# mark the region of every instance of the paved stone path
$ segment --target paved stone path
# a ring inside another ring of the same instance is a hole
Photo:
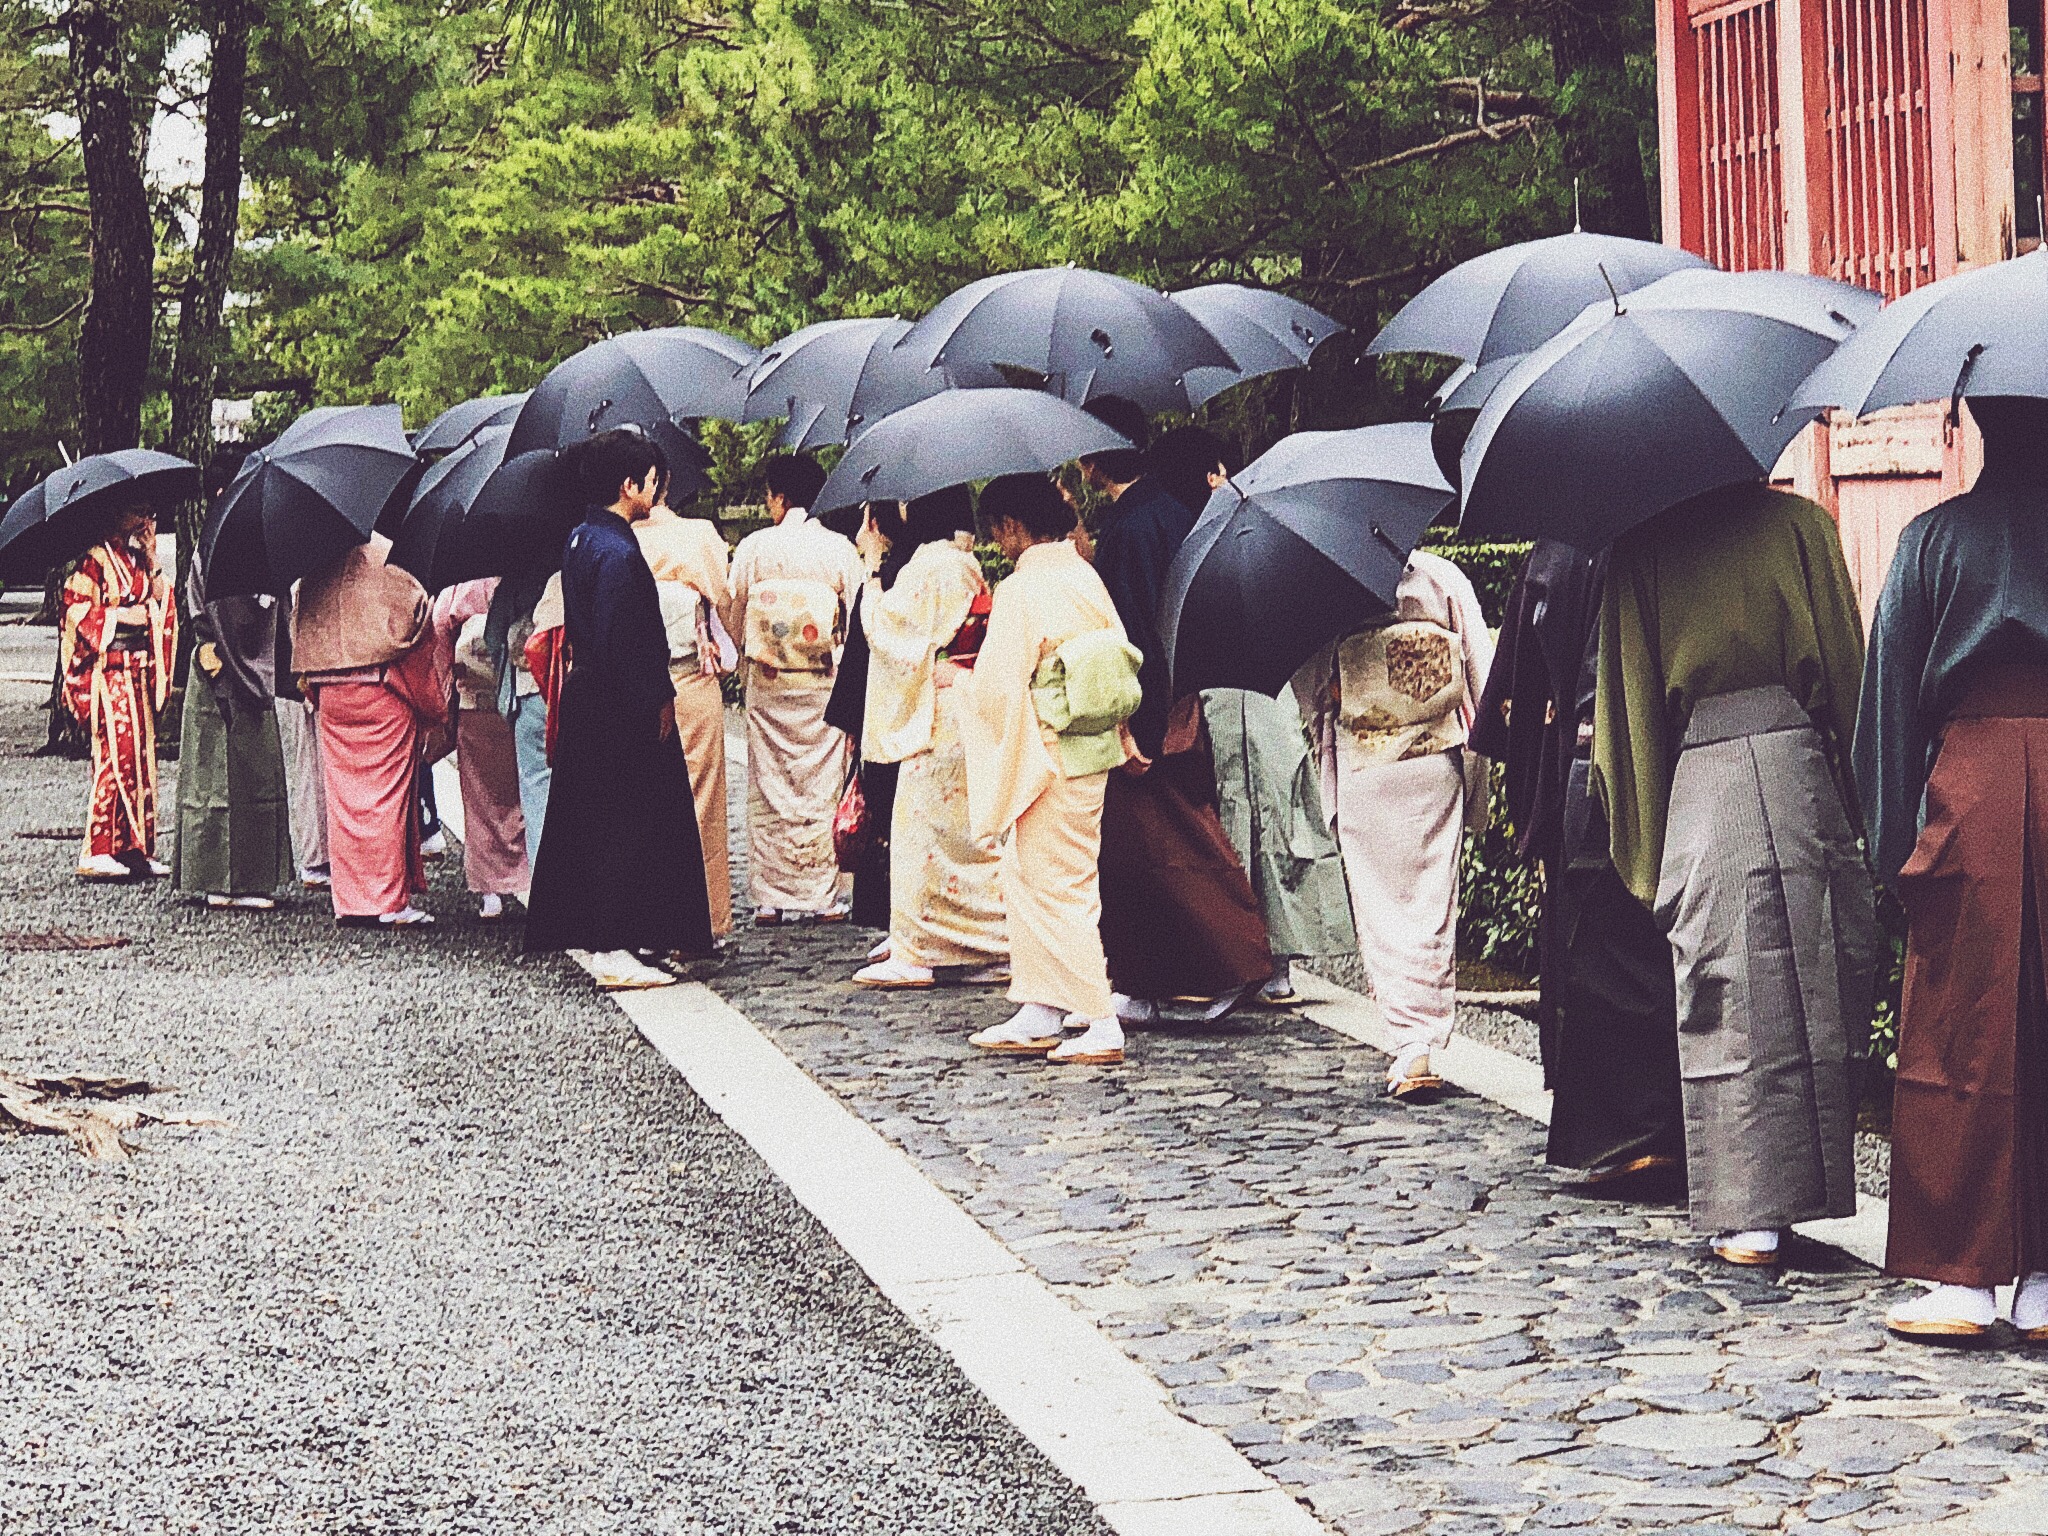
[[[1802,1243],[1782,1277],[1732,1271],[1710,1258],[1675,1208],[1631,1208],[1562,1194],[1543,1171],[1536,1125],[1470,1095],[1407,1109],[1380,1097],[1381,1059],[1300,1016],[1283,1014],[1135,1035],[1125,1068],[1068,1070],[978,1056],[964,1036],[1008,1010],[997,989],[873,995],[846,982],[872,935],[852,929],[746,931],[716,987],[1156,1375],[1188,1418],[1218,1427],[1344,1536],[1481,1536],[1502,1531],[2048,1531],[2048,1362],[2009,1336],[1991,1352],[1938,1352],[1888,1341],[1876,1318],[1901,1288],[1832,1251]]]

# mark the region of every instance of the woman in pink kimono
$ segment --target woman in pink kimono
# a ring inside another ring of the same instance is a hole
[[[969,824],[966,758],[962,729],[964,684],[975,664],[990,607],[989,591],[972,546],[973,504],[965,487],[871,510],[856,544],[870,573],[858,611],[871,649],[861,747],[867,761],[900,764],[890,832],[890,954],[855,973],[856,983],[886,990],[935,986],[937,968],[968,968],[967,983],[1007,980],[1007,942],[995,842],[974,836]],[[892,547],[909,552],[893,584],[885,589],[876,572]]]
[[[462,838],[466,882],[485,920],[502,917],[504,896],[525,897],[531,883],[512,724],[498,707],[501,679],[485,644],[485,623],[499,579],[489,577],[442,590],[434,605],[434,627],[441,663],[453,672],[456,757],[464,821]]]

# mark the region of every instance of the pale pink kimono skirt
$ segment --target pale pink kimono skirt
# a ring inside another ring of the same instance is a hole
[[[403,910],[414,892],[425,889],[415,777],[421,744],[421,724],[411,705],[388,685],[377,681],[315,682],[315,717],[324,770],[333,904],[337,917],[372,917]]]
[[[515,748],[510,722],[494,708],[463,709],[457,713],[457,766],[464,817],[464,865],[468,890],[478,894],[524,894],[531,885]]]

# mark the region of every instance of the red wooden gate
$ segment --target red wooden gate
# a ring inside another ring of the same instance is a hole
[[[1827,170],[1828,206],[1814,210],[1815,270],[1896,297],[1935,278],[1935,221],[1928,72],[1928,20],[1926,0],[1820,0],[1820,56],[1807,58],[1809,96],[1818,96]]]
[[[1696,141],[1701,193],[1698,239],[1684,242],[1727,271],[1780,267],[1783,263],[1783,185],[1779,85],[1777,0],[1735,0],[1689,7],[1687,21],[1696,76]]]

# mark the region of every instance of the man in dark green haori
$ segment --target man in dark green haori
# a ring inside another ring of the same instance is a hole
[[[1690,1215],[1727,1263],[1775,1264],[1782,1231],[1800,1222],[1855,1213],[1854,1128],[1874,990],[1878,938],[1873,885],[1858,846],[1848,767],[1863,661],[1861,623],[1834,522],[1818,504],[1762,485],[1742,484],[1700,495],[1624,534],[1612,547],[1601,616],[1592,755],[1592,780],[1609,822],[1612,865],[1633,895],[1653,910],[1673,947]]]
[[[274,893],[294,876],[283,755],[274,703],[278,637],[278,607],[268,596],[208,599],[202,564],[193,560],[186,590],[193,654],[184,699],[181,725],[174,879],[179,892],[203,896],[210,907],[269,909],[275,905]],[[235,460],[218,456],[206,475],[209,498],[220,496],[232,478]]]

